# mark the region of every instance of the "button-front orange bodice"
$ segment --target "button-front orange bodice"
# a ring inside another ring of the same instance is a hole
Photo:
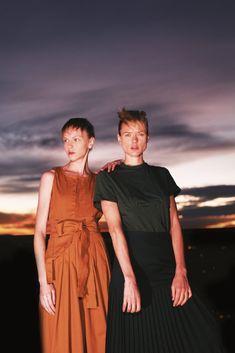
[[[61,220],[66,219],[73,219],[77,220],[78,218],[83,219],[81,218],[91,217],[97,221],[101,217],[101,213],[93,206],[93,201],[95,181],[95,173],[87,176],[82,176],[77,173],[66,171],[61,167],[56,167],[58,168],[54,168],[55,172],[55,177],[52,191],[50,207],[49,218],[49,223],[52,224]]]

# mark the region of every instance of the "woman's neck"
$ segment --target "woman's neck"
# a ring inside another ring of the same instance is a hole
[[[124,162],[124,164],[132,166],[139,165],[144,163],[143,155],[137,157],[133,157],[131,156],[125,155]]]
[[[88,165],[88,159],[87,157],[82,160],[70,161],[64,167],[64,169],[68,171],[75,172],[81,175],[87,175],[91,174],[91,172]]]

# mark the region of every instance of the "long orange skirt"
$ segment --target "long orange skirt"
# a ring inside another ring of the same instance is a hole
[[[63,254],[55,259],[54,266],[55,281],[53,283],[55,287],[56,295],[56,311],[55,315],[51,315],[44,309],[40,306],[41,333],[43,353],[105,353],[106,323],[108,296],[108,288],[110,276],[109,265],[103,240],[101,234],[95,234],[91,236],[90,253],[92,257],[93,267],[93,276],[97,303],[97,307],[91,308],[87,303],[87,297],[82,298],[78,298],[77,289],[77,276],[73,260],[76,255],[75,245],[71,244],[63,253]]]

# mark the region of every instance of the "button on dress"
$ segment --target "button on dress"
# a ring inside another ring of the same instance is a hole
[[[100,201],[105,200],[116,202],[118,206],[122,222],[124,233],[128,246],[131,261],[136,277],[141,296],[141,311],[137,313],[122,313],[124,278],[118,260],[114,260],[109,291],[109,303],[107,327],[106,353],[220,353],[224,352],[218,332],[217,324],[209,311],[201,301],[196,293],[182,306],[173,307],[171,296],[171,286],[175,270],[175,261],[170,232],[170,195],[176,196],[180,190],[168,170],[162,167],[152,166],[145,163],[135,166],[127,166],[123,164],[110,173],[103,171],[97,176],[95,196],[94,200],[96,207],[100,208]]]
[[[61,167],[56,167],[51,197],[49,215],[49,223],[50,235],[45,255],[47,278],[48,283],[53,283],[56,293],[56,315],[51,315],[40,306],[41,337],[43,353],[105,353],[106,320],[108,297],[108,288],[110,277],[109,263],[104,242],[97,225],[101,213],[93,205],[93,200],[96,175],[81,176],[77,173],[66,171]]]

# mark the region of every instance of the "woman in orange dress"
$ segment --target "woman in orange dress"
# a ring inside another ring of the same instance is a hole
[[[89,170],[88,163],[88,155],[95,141],[94,128],[88,120],[81,118],[75,118],[68,121],[62,128],[62,134],[65,151],[69,158],[69,163],[62,167],[56,167],[42,174],[40,185],[34,240],[34,249],[40,287],[40,316],[42,345],[43,353],[105,353],[106,320],[110,271],[104,242],[98,228],[97,223],[102,214],[93,205],[93,199],[96,175]],[[46,248],[46,235],[47,223],[49,223],[50,237]]]

